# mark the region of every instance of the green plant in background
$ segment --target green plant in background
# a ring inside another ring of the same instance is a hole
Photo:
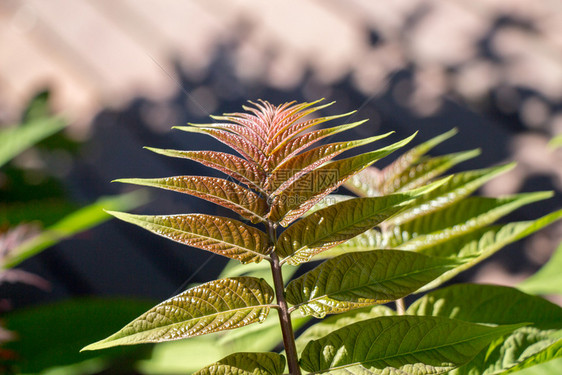
[[[21,123],[0,130],[0,242],[0,287],[6,283],[23,283],[46,289],[50,287],[49,281],[16,267],[24,261],[63,240],[112,218],[103,209],[132,209],[147,201],[147,195],[142,191],[111,197],[104,197],[82,208],[68,199],[60,182],[42,165],[27,166],[13,162],[20,154],[31,153],[32,158],[50,161],[55,153],[74,152],[79,146],[58,133],[68,125],[64,118],[49,114],[48,92],[42,92],[33,99],[25,112]],[[88,300],[66,301],[46,306],[37,306],[22,310],[10,311],[10,301],[1,300],[2,323],[6,328],[0,328],[0,373],[37,373],[60,365],[72,365],[85,360],[84,356],[78,356],[75,349],[88,334],[87,324],[91,323],[92,315],[105,314],[103,323],[111,325],[110,310],[120,318],[124,315],[135,316],[149,305],[138,301],[114,300]],[[90,357],[86,367],[103,368],[104,359],[120,356],[120,351]],[[60,326],[62,322],[69,326],[70,330],[54,334],[54,327]],[[89,333],[91,338],[99,333],[99,327]],[[76,371],[82,373],[84,367],[79,366]]]
[[[479,374],[502,373],[522,369],[560,356],[562,309],[546,300],[505,287],[482,285],[456,285],[430,292],[406,308],[403,297],[436,287],[496,252],[501,248],[561,218],[562,210],[532,221],[490,225],[496,220],[519,207],[552,196],[549,192],[530,193],[498,198],[467,197],[485,182],[514,166],[508,165],[459,173],[437,179],[451,167],[479,153],[471,151],[430,158],[425,156],[430,149],[455,134],[454,130],[411,149],[382,171],[369,166],[407,144],[414,136],[373,151],[335,161],[342,152],[380,140],[391,134],[312,147],[317,141],[360,125],[363,121],[321,129],[315,126],[350,114],[311,119],[307,116],[328,106],[316,102],[275,106],[263,101],[236,113],[213,117],[216,123],[178,127],[184,131],[210,135],[234,149],[241,156],[213,151],[183,151],[151,148],[155,153],[193,160],[225,173],[229,179],[197,176],[182,176],[148,179],[123,179],[119,182],[156,187],[193,195],[229,208],[241,216],[243,221],[211,215],[191,214],[147,216],[112,211],[114,216],[172,240],[235,259],[244,264],[268,261],[272,275],[269,279],[241,274],[195,286],[152,308],[114,334],[83,349],[90,350],[142,343],[170,341],[238,328],[265,321],[272,309],[277,310],[285,355],[272,352],[244,352],[231,354],[197,373],[282,374],[287,366],[290,374],[310,373],[433,374],[448,372]],[[291,321],[294,316],[324,318],[328,313],[333,315],[309,327],[295,341],[295,328]],[[283,270],[316,260],[325,260],[314,268],[289,281]],[[344,184],[359,197],[330,194]],[[396,301],[397,312],[381,304]]]

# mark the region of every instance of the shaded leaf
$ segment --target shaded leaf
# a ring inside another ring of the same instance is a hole
[[[562,330],[555,333],[562,328],[562,308],[541,298],[525,294],[513,288],[491,285],[459,284],[432,292],[421,298],[408,308],[407,314],[441,316],[473,322],[493,324],[511,324],[525,322],[532,323],[532,326],[519,328],[504,338],[496,340],[467,364],[454,371],[455,374],[486,374],[499,373],[516,367],[520,369],[556,358],[562,354]]]
[[[152,216],[135,215],[121,212],[108,212],[114,216],[122,220],[139,226],[149,231],[177,242],[205,250],[238,260],[244,263],[258,262],[267,257],[270,251],[269,240],[266,234],[260,230],[233,219],[209,215],[199,214]]]
[[[248,277],[215,280],[190,289],[161,303],[134,320],[119,331],[107,338],[87,346],[81,350],[96,350],[121,345],[130,345],[144,343],[169,341],[241,327],[253,323],[262,321],[267,317],[274,294],[273,290],[264,280]]]
[[[48,227],[38,235],[27,240],[11,251],[4,261],[2,267],[7,268],[11,268],[19,264],[30,257],[35,255],[59,242],[87,229],[91,228],[111,218],[104,210],[127,209],[132,209],[147,202],[148,198],[145,192],[141,191],[131,193],[112,197],[102,197],[92,204],[77,210],[64,217],[51,226]]]
[[[68,366],[88,361],[97,360],[101,371],[110,364],[111,359],[126,356],[130,358],[141,358],[147,355],[146,349],[139,352],[140,347],[116,348],[100,352],[81,353],[77,350],[102,335],[108,335],[121,327],[124,322],[137,316],[154,304],[152,301],[143,301],[131,299],[106,298],[100,299],[91,297],[86,299],[76,299],[60,301],[46,305],[41,305],[19,309],[3,314],[2,318],[5,328],[17,333],[18,339],[2,344],[3,348],[14,351],[18,355],[17,364],[19,374],[39,374],[58,366]]]
[[[38,142],[56,133],[66,127],[68,123],[59,117],[41,117],[34,118],[27,122],[18,126],[14,126],[0,130],[0,166],[5,164],[20,153],[34,145]]]
[[[222,375],[226,374],[241,375],[281,375],[285,367],[285,360],[284,356],[274,353],[234,353],[209,366],[194,373],[193,375]]]
[[[447,270],[454,267],[455,263],[449,260],[429,257],[416,253],[397,250],[372,250],[374,251],[345,254],[326,261],[288,284],[286,290],[286,299],[304,314],[322,317],[326,314],[338,313],[369,305],[386,303],[403,297],[415,291],[440,275]]]
[[[292,225],[282,233],[276,244],[276,251],[288,262],[293,265],[308,261],[312,256],[349,239],[377,225],[402,209],[404,204],[414,197],[406,194],[396,194],[382,197],[356,198],[343,201],[315,212]]]
[[[227,153],[211,151],[184,151],[165,149],[161,149],[144,147],[149,150],[167,156],[189,159],[200,163],[206,166],[216,169],[241,182],[249,186],[254,187],[260,190],[265,177],[265,173],[253,163],[247,161],[237,156]]]
[[[263,221],[268,209],[266,201],[253,192],[230,181],[218,178],[197,176],[178,176],[174,177],[151,179],[119,179],[114,182],[120,182],[166,189],[192,195],[218,204],[234,211],[242,216],[255,222]]]
[[[389,374],[396,373],[419,374],[437,374],[446,372],[469,361],[483,348],[493,340],[522,326],[514,325],[493,327],[440,317],[424,316],[386,316],[359,322],[337,330],[320,339],[309,342],[302,353],[301,367],[312,374],[326,373],[335,374]]]
[[[286,226],[301,216],[324,197],[336,189],[350,177],[355,174],[408,143],[415,135],[411,136],[384,148],[341,160],[333,161],[318,168],[313,172],[308,174],[309,177],[303,187],[302,181],[297,181],[289,186],[280,196],[275,197],[272,203],[272,208],[269,214],[269,219],[280,223],[281,225]]]
[[[429,244],[425,247],[419,248],[418,252],[431,256],[444,257],[449,257],[464,262],[459,266],[446,272],[441,276],[418,291],[419,292],[431,289],[450,279],[465,270],[485,259],[503,247],[541,229],[546,226],[562,218],[562,210],[559,210],[535,220],[531,221],[518,222],[484,228],[459,236],[438,244]]]
[[[538,294],[562,294],[562,274],[560,271],[562,268],[562,245],[561,243],[548,262],[536,273],[518,285],[517,287],[521,290],[527,293]]]

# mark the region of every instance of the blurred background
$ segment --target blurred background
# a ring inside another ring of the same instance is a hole
[[[13,259],[10,250],[68,218],[100,205],[150,214],[200,212],[225,215],[222,209],[197,199],[160,191],[122,195],[135,189],[109,181],[125,177],[161,177],[182,174],[213,174],[195,163],[162,157],[145,150],[143,146],[178,149],[224,149],[222,145],[207,138],[171,130],[172,126],[209,121],[208,115],[239,111],[247,100],[265,99],[275,104],[324,98],[337,103],[324,111],[323,115],[359,110],[353,117],[371,120],[344,137],[364,137],[392,130],[397,132],[389,143],[419,130],[415,145],[455,127],[460,134],[431,151],[433,155],[479,148],[483,154],[456,167],[454,171],[476,169],[516,160],[518,167],[487,184],[480,193],[488,196],[540,190],[555,190],[553,199],[520,209],[506,220],[530,220],[562,207],[562,149],[547,147],[550,140],[562,132],[562,2],[554,0],[482,0],[464,1],[398,0],[394,1],[342,0],[281,1],[221,0],[152,1],[144,0],[0,0],[0,130],[18,124],[40,124],[42,130],[27,138],[0,171],[0,248],[4,264],[19,265],[0,284],[1,308],[7,315],[81,297],[130,298],[159,301],[172,296],[187,284],[215,279],[227,262],[199,250],[191,250],[103,216],[88,216],[72,230],[42,238],[43,242],[27,247],[29,257]],[[562,238],[560,222],[510,247],[456,280],[515,285],[545,264]],[[96,373],[105,366],[82,367],[75,373]],[[41,363],[22,372],[42,372]],[[13,147],[15,137],[8,143],[0,141],[0,148]],[[18,337],[1,331],[0,339]],[[44,327],[45,338],[57,335]],[[69,365],[82,359],[77,357],[62,364]],[[8,358],[18,354],[10,351],[1,355]]]

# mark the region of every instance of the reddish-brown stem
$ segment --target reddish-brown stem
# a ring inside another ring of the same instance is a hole
[[[280,262],[275,250],[271,254],[271,266],[274,285],[277,302],[279,306],[278,313],[282,332],[284,348],[286,353],[289,370],[290,375],[301,375],[300,367],[299,367],[294,334],[291,322],[290,313],[284,294],[284,285]],[[276,231],[272,223],[268,223],[268,228],[270,237],[270,241],[274,244],[276,239]]]

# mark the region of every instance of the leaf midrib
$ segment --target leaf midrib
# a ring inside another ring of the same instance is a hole
[[[371,285],[375,285],[407,277],[413,275],[418,274],[423,272],[440,268],[447,268],[447,265],[438,265],[420,270],[418,270],[397,276],[381,280],[375,283],[369,284],[365,284],[361,286],[350,288],[344,289],[334,293],[326,293],[321,296],[302,302],[297,305],[293,305],[295,309],[312,302],[325,298],[331,298],[330,295],[333,294],[345,293],[360,289]],[[349,301],[340,301],[343,302],[347,302],[354,303]],[[452,269],[455,266],[451,265]]]
[[[464,340],[460,340],[455,342],[437,346],[432,347],[421,350],[411,351],[397,354],[389,356],[380,357],[376,359],[367,360],[359,362],[354,362],[350,364],[335,367],[331,367],[327,369],[313,372],[309,372],[309,374],[320,374],[328,371],[342,369],[349,367],[361,365],[363,363],[368,364],[377,361],[385,360],[394,358],[402,356],[413,355],[417,353],[422,353],[430,351],[433,351],[438,349],[465,343],[483,338],[487,336],[491,336],[495,335],[495,330],[481,335],[473,336]],[[455,368],[459,366],[454,365]]]

